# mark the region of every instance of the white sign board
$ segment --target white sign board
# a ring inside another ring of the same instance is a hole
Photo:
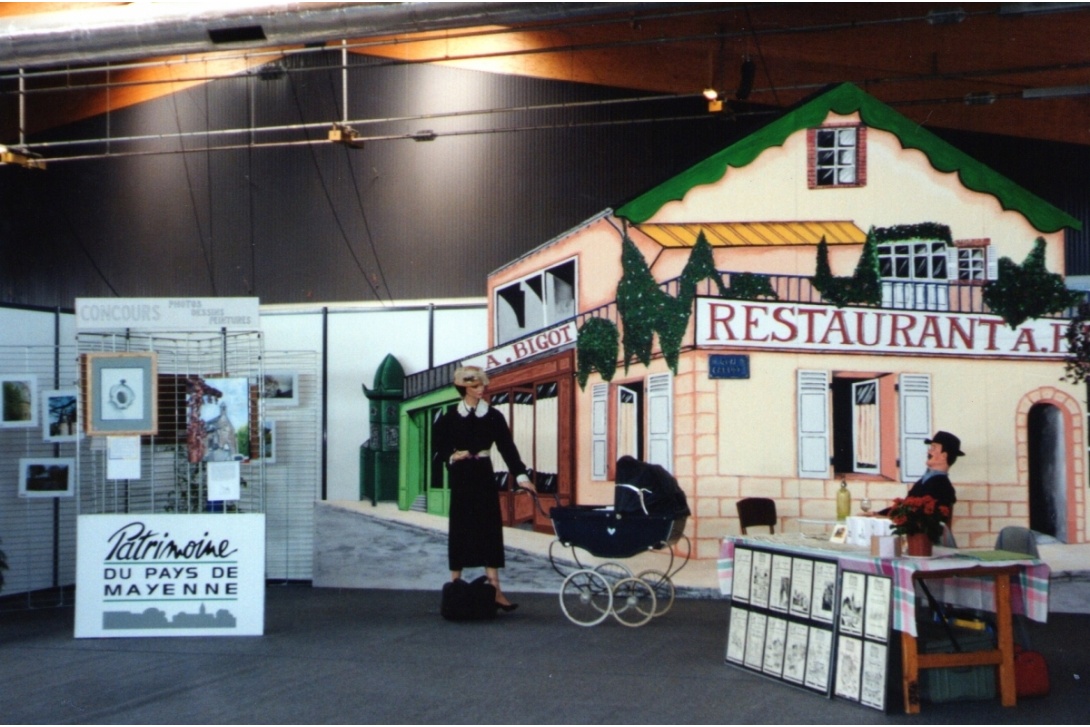
[[[565,324],[528,336],[513,343],[498,347],[485,353],[462,361],[463,366],[478,366],[486,370],[508,365],[535,356],[576,344],[578,330],[575,322],[571,321]]]
[[[75,305],[77,331],[111,331],[128,329],[146,331],[183,331],[192,332],[229,330],[238,331],[260,331],[259,299],[254,297],[206,298],[76,298]]]
[[[75,637],[126,637],[262,635],[264,626],[265,564],[265,516],[261,514],[99,514],[78,516]]]
[[[1065,334],[1069,321],[1065,319],[1033,319],[1012,330],[999,316],[983,314],[930,312],[752,301],[740,301],[715,298],[698,298],[696,302],[696,344],[701,347],[729,347],[861,353],[974,356],[996,358],[1058,359],[1067,352]]]

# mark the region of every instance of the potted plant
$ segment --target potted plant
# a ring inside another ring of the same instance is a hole
[[[907,555],[928,556],[932,554],[932,545],[940,541],[942,534],[943,523],[949,520],[951,508],[939,504],[932,496],[927,495],[920,497],[896,498],[888,513],[893,526],[893,534],[906,536]]]

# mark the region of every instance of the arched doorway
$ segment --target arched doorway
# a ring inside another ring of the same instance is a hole
[[[1063,414],[1058,407],[1047,403],[1038,403],[1030,408],[1027,419],[1029,484],[1030,528],[1035,531],[1053,536],[1061,542],[1067,542],[1067,471],[1066,440]]]

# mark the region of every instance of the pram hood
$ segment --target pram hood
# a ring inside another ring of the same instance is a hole
[[[615,494],[614,511],[619,512],[664,515],[671,515],[675,517],[686,517],[692,514],[687,504],[687,498],[674,477],[660,465],[640,461],[631,456],[626,455],[617,460],[615,474]]]

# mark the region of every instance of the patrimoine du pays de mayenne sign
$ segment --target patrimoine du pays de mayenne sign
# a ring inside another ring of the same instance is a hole
[[[860,308],[754,301],[736,301],[717,298],[698,298],[696,302],[696,343],[698,347],[730,347],[780,349],[850,353],[914,354],[1049,359],[1063,358],[1067,351],[1065,334],[1069,321],[1065,319],[1032,319],[1012,330],[998,315]]]

